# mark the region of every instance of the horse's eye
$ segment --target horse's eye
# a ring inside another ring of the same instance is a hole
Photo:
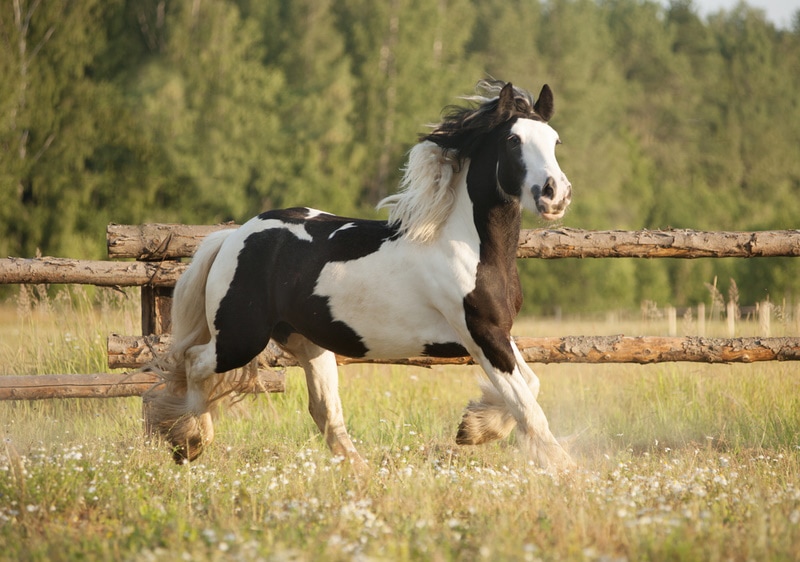
[[[508,145],[513,148],[517,147],[521,144],[521,140],[519,136],[515,134],[511,134],[507,139]]]

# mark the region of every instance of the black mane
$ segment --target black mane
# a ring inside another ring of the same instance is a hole
[[[533,97],[528,91],[514,87],[513,105],[499,111],[499,93],[507,83],[497,80],[481,80],[475,88],[479,95],[463,98],[473,103],[471,106],[449,106],[445,108],[443,121],[435,127],[432,133],[420,136],[422,141],[427,140],[434,142],[449,152],[453,151],[460,162],[469,157],[482,137],[503,124],[518,118],[524,118],[545,121],[535,110]]]

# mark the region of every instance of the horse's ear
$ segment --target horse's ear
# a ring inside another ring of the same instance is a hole
[[[513,85],[509,82],[504,86],[500,92],[498,102],[497,111],[499,114],[507,116],[514,113],[516,108],[515,103],[515,94]]]
[[[536,101],[534,107],[535,112],[547,123],[552,117],[554,113],[554,103],[553,94],[549,86],[546,83],[542,88]]]

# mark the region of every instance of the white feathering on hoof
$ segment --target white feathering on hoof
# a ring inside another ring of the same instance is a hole
[[[457,433],[456,442],[461,445],[476,445],[507,437],[516,425],[516,421],[511,414],[505,402],[497,390],[490,382],[483,380],[480,384],[482,391],[482,398],[478,401],[470,401],[466,408]]]

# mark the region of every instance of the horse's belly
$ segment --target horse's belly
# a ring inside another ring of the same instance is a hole
[[[437,318],[420,310],[419,316],[413,309],[404,311],[394,311],[378,315],[372,325],[362,322],[346,321],[361,338],[367,350],[366,357],[374,359],[391,359],[436,354],[431,350],[440,349],[443,344],[460,343],[460,338],[441,317]]]
[[[463,295],[467,294],[469,287],[462,287],[449,275],[429,269],[409,268],[407,261],[400,259],[377,264],[368,259],[327,265],[320,276],[314,294],[326,297],[332,320],[344,323],[357,334],[366,349],[365,358],[398,358],[425,355],[434,355],[449,351],[452,355],[452,344],[462,344],[461,338],[453,327],[464,324]],[[450,277],[446,282],[442,277]]]
[[[442,344],[453,343],[460,343],[460,339],[443,315],[437,309],[410,302],[404,298],[408,293],[394,293],[394,299],[387,299],[385,295],[342,292],[329,298],[328,304],[334,323],[331,327],[334,331],[339,331],[338,323],[343,323],[359,338],[364,347],[364,357],[374,359],[391,359],[432,354],[430,349],[438,349]]]

